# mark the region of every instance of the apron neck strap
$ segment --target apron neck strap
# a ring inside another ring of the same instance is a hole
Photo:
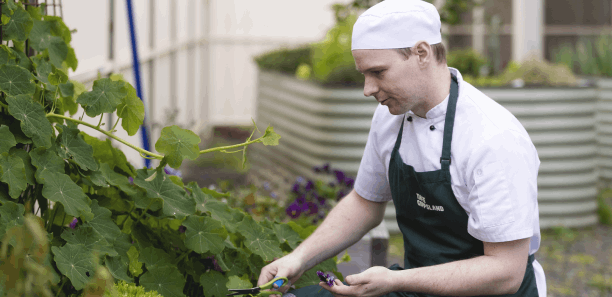
[[[451,81],[449,101],[447,107],[444,130],[443,141],[442,156],[440,159],[442,166],[442,170],[448,170],[450,166],[451,160],[451,149],[452,135],[454,124],[455,115],[456,107],[458,96],[458,81],[456,76],[451,73]]]

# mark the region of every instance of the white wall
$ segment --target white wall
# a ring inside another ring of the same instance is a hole
[[[351,0],[313,0],[309,1],[285,0],[133,0],[135,22],[141,66],[141,80],[148,120],[153,127],[150,133],[152,150],[162,127],[174,124],[199,132],[205,128],[216,125],[249,125],[254,117],[257,71],[253,56],[284,45],[293,45],[320,40],[335,22],[331,6],[335,2],[347,3]],[[110,1],[63,0],[63,16],[68,28],[78,30],[73,35],[72,43],[79,61],[78,69],[70,77],[91,84],[99,70],[104,75],[110,72],[120,72],[136,87],[131,66],[132,59],[126,8],[126,1],[114,0],[114,59],[109,59]],[[135,166],[141,167],[144,163],[135,151],[116,142]],[[118,131],[118,136],[140,146],[140,134],[131,137]],[[165,122],[168,115],[174,107],[179,110],[174,122]],[[96,135],[92,129],[84,128],[89,134]],[[99,118],[87,120],[97,125]]]

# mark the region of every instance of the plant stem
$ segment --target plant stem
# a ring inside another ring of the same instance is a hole
[[[147,155],[157,159],[163,159],[164,156],[147,151],[132,144],[118,137],[107,131],[100,129],[100,128],[86,122],[62,115],[56,114],[47,114],[46,117],[55,117],[60,118],[74,122],[78,124],[81,124],[96,130],[124,144],[141,153],[141,155]],[[202,150],[198,153],[200,154],[231,149],[240,147],[247,146],[254,143],[262,142],[263,136],[257,139],[234,145],[218,147]]]
[[[97,126],[95,127],[98,129],[100,129],[100,126],[102,122],[103,118],[103,114],[100,115],[100,120]]]
[[[76,123],[81,124],[96,130],[130,147],[143,154],[149,155],[158,159],[163,159],[163,155],[156,154],[145,150],[138,147],[112,134],[107,131],[100,129],[93,125],[83,121],[74,119],[63,115],[55,114],[47,114],[46,117],[56,117],[71,121]]]
[[[123,229],[124,225],[127,220],[128,217],[131,217],[131,214],[134,208],[135,208],[135,203],[128,212],[128,216],[126,218],[121,224],[121,229]]]
[[[4,104],[5,103],[0,102],[0,106],[4,107],[4,108],[8,109],[8,105]]]
[[[57,208],[54,207],[53,209],[53,213],[50,221],[49,222],[47,228],[48,226],[48,232],[52,231],[51,230],[51,226],[53,225],[55,217],[57,212]],[[55,204],[54,206],[56,206]]]
[[[261,142],[263,136],[254,140],[239,144],[229,146],[217,147],[200,151],[199,153],[202,154],[210,152],[225,150],[229,149],[236,148],[248,145],[254,143]]]
[[[185,252],[180,256],[179,257],[178,259],[177,257],[176,264],[181,263],[179,262],[183,260],[182,259],[186,257],[191,251],[187,251]]]
[[[56,297],[60,296],[60,292],[62,291],[62,287],[63,287],[66,281],[66,277],[62,277],[62,282],[59,288],[58,289],[57,294],[56,292]]]
[[[142,215],[146,213],[152,204],[153,202],[152,198],[149,204],[145,210],[139,215],[135,221],[138,222],[139,222],[140,218],[141,220]]]

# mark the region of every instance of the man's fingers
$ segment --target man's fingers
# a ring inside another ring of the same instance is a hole
[[[363,283],[362,278],[360,275],[350,275],[345,278],[345,281],[350,285],[354,285]]]

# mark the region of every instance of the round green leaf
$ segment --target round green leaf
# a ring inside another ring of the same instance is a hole
[[[122,99],[127,95],[127,91],[125,90],[123,82],[117,82],[113,81],[109,78],[104,78],[95,80],[92,91],[83,93],[78,97],[77,102],[83,106],[84,106],[86,113],[89,117],[94,117],[104,113],[110,113],[114,112],[117,106],[122,103]]]
[[[279,246],[278,240],[271,231],[269,231],[253,220],[251,216],[246,216],[238,225],[237,230],[246,238],[245,243],[246,247],[255,254],[261,256],[266,261],[272,261],[275,257],[279,258],[283,256],[283,253]]]
[[[77,217],[83,215],[87,217],[91,217],[90,199],[83,193],[83,189],[72,181],[68,175],[55,172],[50,172],[46,177],[44,181],[44,186],[41,194],[46,198],[52,201],[61,203],[64,207],[66,213],[72,216]]]
[[[248,275],[244,275],[241,277],[235,275],[229,276],[228,281],[225,286],[229,289],[249,289],[253,287],[253,286],[249,279]]]
[[[162,174],[157,174],[154,179],[150,181],[146,181],[147,176],[140,175],[134,178],[134,183],[146,190],[148,199],[161,198],[163,201],[163,206],[162,210],[164,215],[168,216],[172,216],[178,219],[181,219],[189,215],[194,214],[196,210],[195,205],[195,201],[187,194],[185,190],[172,182],[168,176],[168,175],[162,172]]]
[[[4,91],[8,96],[15,96],[23,94],[30,95],[30,97],[34,94],[36,90],[36,86],[32,81],[33,77],[31,73],[26,69],[20,66],[14,65],[2,65],[0,68],[0,90]]]
[[[146,265],[147,270],[151,271],[163,267],[172,266],[172,258],[164,250],[151,247],[145,247],[140,253],[138,260]]]
[[[185,278],[176,267],[168,266],[148,271],[140,277],[139,282],[141,286],[148,290],[154,290],[166,297],[180,297],[184,296],[183,291],[186,282]]]
[[[38,147],[29,152],[31,159],[32,165],[34,165],[37,169],[35,173],[35,177],[38,183],[44,184],[44,180],[47,174],[53,172],[63,174],[65,173],[65,160],[59,157],[54,149],[48,149],[44,147]]]
[[[200,276],[200,283],[204,289],[204,296],[226,296],[228,293],[228,289],[226,286],[228,279],[220,273],[216,271],[211,270],[211,271],[205,273]]]
[[[27,184],[25,172],[25,167],[23,162],[21,158],[15,155],[10,155],[6,153],[1,155],[0,156],[0,181],[1,181],[9,185],[9,194],[13,199],[17,199],[27,187]]]
[[[188,158],[195,160],[199,155],[199,149],[198,145],[201,141],[200,137],[190,130],[183,129],[175,125],[173,125],[162,129],[160,137],[155,145],[155,149],[159,152],[165,155],[168,159],[168,164],[173,168],[179,168],[184,158]]]
[[[25,41],[28,37],[28,35],[33,26],[33,22],[29,14],[25,10],[21,8],[17,8],[11,16],[7,24],[3,26],[3,34],[2,39],[3,41],[8,40]],[[3,8],[3,15],[4,13],[4,6]]]
[[[105,207],[99,206],[98,200],[93,200],[91,204],[91,210],[94,218],[84,224],[83,227],[90,226],[97,232],[105,238],[108,242],[112,242],[117,240],[122,234],[119,228],[115,222],[111,218],[111,211]]]
[[[31,158],[27,151],[23,149],[15,147],[14,147],[9,151],[9,155],[14,155],[20,158],[22,161],[24,165],[26,180],[27,184],[34,185],[35,185],[35,181],[34,176],[36,169],[32,166],[31,159]]]
[[[134,279],[127,275],[128,266],[128,262],[121,257],[109,257],[107,256],[105,260],[105,264],[109,271],[113,277],[124,281],[129,283],[133,283]]]
[[[21,121],[21,129],[26,136],[31,138],[37,147],[45,147],[49,148],[52,144],[51,139],[53,135],[53,129],[50,122],[46,118],[44,109],[41,105],[33,101],[29,95],[20,95],[18,96],[5,98],[9,105],[9,113],[17,119]]]
[[[76,245],[68,243],[62,247],[58,247],[54,246],[51,248],[54,255],[55,255],[54,259],[58,268],[62,274],[68,277],[76,290],[80,290],[84,288],[87,283],[94,278],[95,270],[96,266],[94,262],[95,258],[93,254],[81,245]]]
[[[49,22],[37,20],[34,20],[32,28],[29,35],[30,46],[37,51],[42,51],[50,47],[52,37],[51,32],[51,25]]]
[[[198,253],[204,253],[209,251],[214,254],[222,252],[225,246],[224,242],[227,235],[227,233],[220,222],[210,217],[190,215],[183,223],[186,229],[185,245],[191,249]]]
[[[121,124],[125,131],[131,136],[135,135],[144,121],[145,113],[144,109],[144,105],[140,98],[138,98],[136,91],[133,86],[132,86],[125,82],[125,86],[127,90],[127,96],[123,98],[122,103],[117,107],[118,115],[122,120]]]
[[[79,134],[80,130],[61,125],[58,126],[61,127],[62,131],[58,136],[56,140],[58,147],[57,151],[60,156],[64,158],[71,158],[84,170],[98,170],[98,165],[96,161],[93,157],[93,148],[81,138]]]
[[[97,232],[90,226],[81,226],[75,230],[71,229],[66,229],[62,232],[61,237],[63,239],[68,243],[74,244],[76,245],[80,244],[84,246],[88,251],[96,253],[99,255],[107,255],[113,257],[119,255],[108,242],[104,237]]]
[[[4,238],[4,236],[7,230],[14,226],[20,226],[24,224],[24,218],[23,214],[25,209],[23,204],[18,204],[8,201],[3,203],[0,207],[0,238]]]
[[[17,142],[14,136],[10,131],[9,127],[5,125],[1,125],[3,126],[0,126],[0,139],[3,139],[0,143],[0,154],[7,152],[13,147],[16,146]]]

